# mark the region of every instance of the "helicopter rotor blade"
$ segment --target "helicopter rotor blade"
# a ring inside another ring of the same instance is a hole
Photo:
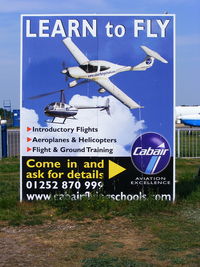
[[[58,90],[51,92],[38,95],[30,97],[28,98],[31,99],[33,99],[31,100],[41,98],[47,96],[57,93],[63,91],[63,88],[62,90]],[[64,89],[65,90],[68,88]]]

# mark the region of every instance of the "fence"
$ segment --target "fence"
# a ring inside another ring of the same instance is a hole
[[[178,158],[182,158],[186,157],[191,158],[200,158],[200,128],[177,128],[176,131],[176,157]],[[20,131],[18,130],[8,130],[8,137],[7,135],[8,142],[8,146],[7,151],[8,157],[17,156],[21,155],[20,154]]]
[[[7,153],[8,157],[19,156],[20,154],[20,131],[18,130],[9,129],[7,132]]]
[[[200,158],[200,128],[177,128],[176,131],[176,157],[179,158]]]

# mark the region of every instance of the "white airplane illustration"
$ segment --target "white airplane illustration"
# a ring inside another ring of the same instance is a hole
[[[177,106],[175,109],[176,117],[176,123],[178,124],[182,123],[186,125],[191,126],[200,127],[200,107],[199,105],[187,106],[189,105],[185,105],[181,106]]]
[[[80,84],[90,81],[95,81],[100,87],[99,92],[102,93],[107,91],[129,108],[132,109],[140,108],[142,107],[138,104],[115,85],[111,82],[109,78],[114,75],[121,72],[128,71],[134,71],[145,70],[153,66],[154,58],[164,63],[169,63],[156,52],[152,50],[145,46],[140,47],[145,51],[146,55],[145,59],[139,64],[135,66],[124,66],[112,63],[107,61],[101,60],[89,60],[80,50],[73,42],[70,37],[66,37],[63,41],[65,45],[76,60],[80,66],[64,68],[62,71],[62,73],[69,77],[76,79],[69,83],[69,87],[73,87]],[[78,82],[79,79],[85,79],[81,82]]]

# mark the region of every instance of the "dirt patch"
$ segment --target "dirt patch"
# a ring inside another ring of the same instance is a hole
[[[80,222],[69,220],[60,220],[55,223],[46,223],[45,225],[35,226],[3,227],[0,231],[0,241],[1,257],[0,266],[28,266],[28,265],[40,267],[51,266],[82,266],[81,260],[90,257],[95,257],[99,255],[110,255],[120,257],[137,258],[140,252],[141,253],[140,248],[144,247],[147,240],[149,240],[150,236],[144,235],[133,227],[133,223],[129,220],[125,218],[116,218],[109,220],[100,219],[98,220],[93,220],[85,219],[84,221]],[[145,259],[148,263],[148,253],[144,248]]]

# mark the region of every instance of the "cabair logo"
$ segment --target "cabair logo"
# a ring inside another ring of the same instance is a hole
[[[137,138],[132,147],[131,158],[132,156],[132,161],[136,168],[140,171],[145,174],[156,174],[160,172],[166,168],[169,162],[170,158],[170,148],[168,143],[164,137],[156,133],[145,133]]]

